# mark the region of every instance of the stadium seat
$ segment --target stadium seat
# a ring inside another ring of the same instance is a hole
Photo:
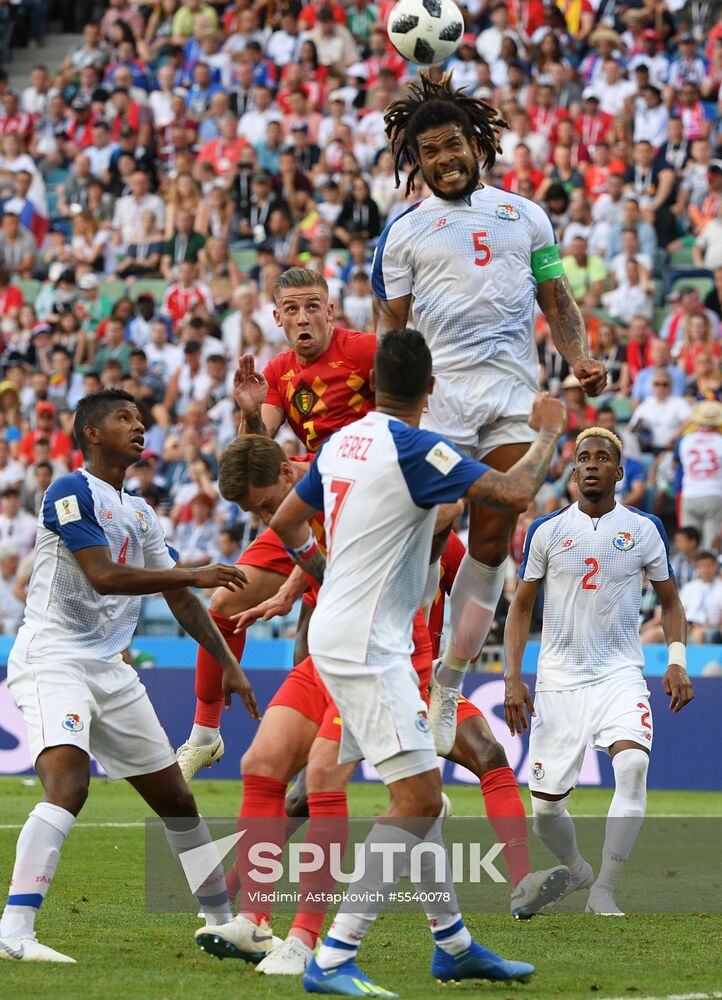
[[[70,170],[63,168],[52,168],[45,177],[45,183],[48,190],[52,189],[54,191],[57,186],[64,183],[70,176]]]
[[[106,279],[99,283],[99,294],[114,303],[119,299],[125,297],[126,293],[126,289],[125,282],[119,279]]]
[[[131,296],[135,301],[141,293],[151,293],[157,305],[161,303],[166,290],[168,288],[168,284],[163,278],[157,279],[142,279],[134,283],[131,290]]]
[[[243,249],[231,250],[230,257],[241,271],[246,272],[253,268],[257,262],[257,251],[251,248]]]
[[[683,247],[674,251],[669,255],[669,259],[667,263],[669,269],[677,269],[692,268],[696,266],[693,258],[692,247],[688,247]]]
[[[698,270],[693,277],[685,275],[675,277],[671,288],[672,292],[682,287],[690,287],[696,289],[702,301],[712,288],[714,283],[711,273],[704,274]]]
[[[21,290],[25,302],[32,303],[37,295],[41,282],[36,279],[18,279],[13,282],[14,285]]]
[[[151,596],[143,599],[138,631],[143,634],[150,635],[183,636],[183,630],[176,620],[164,598],[160,596]]]

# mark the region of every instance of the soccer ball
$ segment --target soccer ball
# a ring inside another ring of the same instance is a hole
[[[415,63],[425,65],[441,63],[453,54],[459,46],[464,30],[464,19],[454,0],[399,0],[391,10],[388,20],[388,35],[392,44],[402,57]]]

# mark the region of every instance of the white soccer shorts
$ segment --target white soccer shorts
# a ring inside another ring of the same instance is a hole
[[[79,657],[71,663],[67,659],[47,657],[42,660],[27,658],[15,647],[8,660],[8,687],[25,720],[33,763],[44,749],[60,745],[72,745],[94,755],[110,778],[115,780],[156,772],[175,763],[175,755],[147,694],[135,671],[118,656],[107,661]]]
[[[406,751],[431,751],[435,762],[436,756],[428,718],[428,708],[419,694],[418,677],[409,657],[393,661],[383,667],[369,666],[323,656],[313,656],[314,665],[335,703],[342,721],[342,735],[338,763],[347,763],[363,759],[375,766]]]
[[[537,434],[528,426],[528,419],[537,390],[534,386],[523,381],[515,374],[497,366],[485,365],[466,373],[437,375],[434,390],[428,400],[428,413],[423,415],[421,427],[441,433],[472,458],[481,462],[493,449],[509,444],[533,442]]]
[[[536,715],[532,720],[529,745],[530,790],[556,795],[564,794],[574,787],[578,780],[587,746],[591,743],[594,749],[606,752],[615,741],[631,741],[650,751],[653,740],[653,722],[646,682],[638,669],[634,667],[618,671],[605,680],[569,690],[536,692],[534,703]]]

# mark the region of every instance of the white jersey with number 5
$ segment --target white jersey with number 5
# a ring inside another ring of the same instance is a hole
[[[635,666],[642,670],[644,659],[639,638],[639,617],[643,572],[653,581],[668,580],[672,573],[668,558],[668,544],[664,528],[657,517],[617,503],[611,511],[598,518],[584,514],[577,503],[533,522],[528,531],[519,576],[526,581],[544,580],[543,630],[537,672],[536,689],[549,691],[571,689],[603,680],[616,671]]]
[[[411,652],[412,621],[421,603],[427,575],[437,504],[457,501],[489,467],[461,454],[439,434],[414,428],[376,410],[332,435],[324,444],[309,472],[295,489],[301,499],[317,510],[324,509],[328,549],[326,573],[309,629],[309,652],[313,655],[380,667]]]
[[[679,443],[679,455],[683,470],[682,493],[685,498],[706,497],[715,496],[722,497],[722,433],[712,428],[700,428],[683,436]]]
[[[538,359],[532,330],[537,284],[532,268],[532,254],[549,248],[550,256],[535,261],[536,274],[553,276],[559,266],[552,226],[543,209],[532,201],[485,185],[473,192],[468,200],[448,201],[431,195],[391,222],[382,233],[374,257],[372,280],[374,293],[379,300],[390,300],[412,294],[414,325],[423,334],[431,350],[435,374],[467,373],[483,362],[515,374],[533,388],[538,386]]]

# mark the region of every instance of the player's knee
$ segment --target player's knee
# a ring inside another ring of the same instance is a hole
[[[513,527],[508,532],[503,529],[497,532],[490,533],[485,537],[475,539],[469,538],[469,554],[474,560],[490,567],[499,566],[508,556]]]
[[[278,752],[274,753],[269,747],[263,748],[252,744],[241,759],[241,776],[253,775],[261,777],[278,777],[279,767],[283,768],[284,763]]]
[[[198,815],[198,811],[194,796],[184,780],[180,780],[168,787],[161,803],[156,805],[156,810],[159,815],[166,817],[193,817]]]
[[[566,811],[570,796],[566,795],[558,799],[550,800],[540,798],[532,794],[531,798],[533,818],[533,828],[534,832],[538,837],[544,830],[544,824],[559,817]]]
[[[419,817],[432,819],[436,818],[440,815],[443,805],[440,788],[433,787],[423,791],[419,796],[417,803]]]
[[[646,786],[649,763],[649,756],[643,749],[629,748],[619,752],[613,757],[612,762],[615,778],[615,786],[618,793],[630,800],[646,800]]]
[[[46,801],[60,807],[77,816],[82,809],[87,799],[89,790],[89,781],[84,775],[70,773],[55,776],[50,782],[46,782]]]
[[[218,588],[213,594],[210,601],[209,610],[218,615],[229,617],[244,609],[244,604],[241,593],[236,591],[232,592],[224,588]]]
[[[322,760],[312,761],[307,765],[306,784],[309,792],[314,793],[342,792],[346,789],[345,770],[340,769],[334,761],[330,763]]]
[[[508,767],[508,761],[503,747],[498,741],[479,738],[469,745],[467,755],[469,761],[464,764],[479,778],[496,769]]]

